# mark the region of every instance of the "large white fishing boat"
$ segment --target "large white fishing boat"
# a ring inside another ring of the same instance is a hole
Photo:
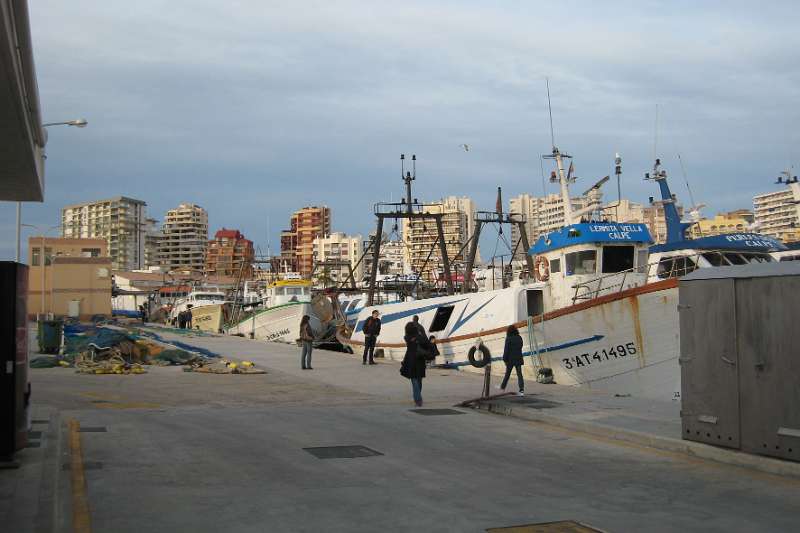
[[[274,282],[267,287],[260,306],[236,318],[234,323],[227,328],[227,333],[233,335],[244,335],[251,338],[275,342],[294,343],[299,337],[299,325],[303,315],[309,315],[311,319],[311,328],[318,333],[321,329],[319,320],[312,311],[311,296],[311,283],[303,280],[280,280]]]
[[[227,300],[224,292],[217,290],[193,290],[184,298],[177,300],[170,310],[169,317],[170,322],[177,325],[179,313],[191,310],[192,316],[192,328],[215,333],[220,332],[228,318],[231,302]]]
[[[363,323],[375,308],[382,314],[383,325],[377,346],[388,359],[401,360],[405,352],[403,337],[405,323],[415,314],[428,333],[435,336],[443,364],[473,370],[468,358],[482,345],[495,361],[501,357],[508,325],[515,325],[523,336],[523,354],[530,357],[523,369],[531,379],[541,367],[550,367],[557,383],[595,388],[644,397],[670,398],[680,390],[677,278],[690,270],[676,267],[680,260],[697,268],[716,266],[714,256],[733,263],[726,253],[741,259],[771,260],[767,252],[781,247],[779,242],[759,236],[725,236],[720,239],[688,241],[684,238],[685,223],[680,222],[666,182],[666,173],[660,170],[658,161],[652,177],[660,183],[672,239],[661,248],[654,248],[655,262],[649,261],[651,238],[646,225],[590,220],[600,205],[599,184],[588,191],[589,206],[573,213],[569,197],[570,174],[565,176],[563,160],[567,156],[552,148],[562,195],[566,227],[541,237],[528,251],[534,260],[534,279],[516,287],[363,308],[350,337],[342,333],[339,341],[357,351],[364,346]],[[728,244],[724,252],[705,247],[724,242]],[[503,373],[502,365],[494,365],[492,373]],[[671,257],[671,267],[664,270]]]

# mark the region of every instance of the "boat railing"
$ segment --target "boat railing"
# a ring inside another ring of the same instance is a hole
[[[573,305],[579,301],[594,299],[605,295],[617,293],[632,287],[638,286],[638,283],[626,285],[626,281],[631,282],[631,276],[644,274],[644,283],[648,283],[654,279],[662,280],[672,278],[680,278],[698,269],[699,260],[701,256],[713,264],[728,264],[724,257],[724,251],[716,250],[704,250],[704,251],[662,259],[615,273],[608,273],[576,284],[571,287],[575,290],[572,300]],[[712,261],[715,255],[720,257],[718,261]],[[665,259],[672,261],[667,263]]]

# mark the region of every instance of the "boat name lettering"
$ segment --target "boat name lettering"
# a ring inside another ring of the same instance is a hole
[[[750,247],[769,247],[774,246],[774,243],[767,240],[762,236],[754,234],[736,234],[724,236],[728,242],[743,242],[744,245]]]
[[[284,336],[289,334],[290,333],[289,329],[284,329],[271,333],[265,337],[265,340],[270,341]]]
[[[628,343],[610,347],[610,348],[598,350],[593,353],[589,352],[580,355],[562,359],[562,365],[568,370],[589,365],[636,354],[638,349],[633,341]]]

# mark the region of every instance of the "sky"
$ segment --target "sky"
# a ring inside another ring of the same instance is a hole
[[[552,150],[545,79],[550,83],[555,145],[574,156],[578,194],[612,171],[617,151],[623,158],[622,196],[645,204],[658,188],[642,178],[659,155],[682,204],[690,205],[679,153],[696,202],[708,204],[703,215],[752,206],[752,195],[777,190],[774,179],[787,167],[800,164],[800,78],[798,10],[791,2],[596,2],[470,1],[191,1],[37,0],[29,3],[41,105],[45,123],[85,117],[88,128],[49,127],[45,201],[23,205],[23,222],[45,228],[59,224],[63,205],[123,195],[146,201],[149,216],[161,220],[167,210],[189,201],[208,209],[211,234],[222,227],[240,229],[262,252],[278,250],[280,233],[297,207],[325,204],[332,208],[333,230],[365,235],[374,229],[373,203],[398,199],[403,192],[398,155],[417,154],[416,198],[429,202],[448,195],[471,196],[481,209],[493,210],[498,185],[506,199],[524,193],[556,192],[552,184],[543,185],[540,156]],[[0,201],[0,258],[14,259],[15,204]],[[487,232],[481,242],[483,258],[493,249],[497,238]],[[616,199],[614,183],[605,186],[606,201]],[[37,231],[24,227],[23,240]]]

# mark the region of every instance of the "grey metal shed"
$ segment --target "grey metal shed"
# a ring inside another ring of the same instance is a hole
[[[679,280],[680,351],[683,438],[796,461],[800,460],[800,261],[699,269]]]

